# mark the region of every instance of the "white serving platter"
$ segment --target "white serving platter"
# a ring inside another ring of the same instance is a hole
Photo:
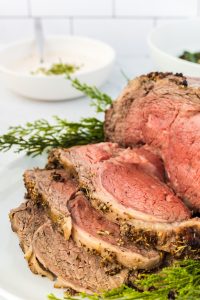
[[[13,208],[17,207],[23,200],[25,190],[24,188],[22,175],[25,169],[32,168],[38,166],[44,166],[45,161],[45,157],[35,158],[30,158],[23,156],[21,156],[5,166],[0,172],[0,251],[0,299],[9,300],[46,300],[49,293],[53,293],[58,296],[63,296],[63,290],[53,289],[53,282],[46,278],[33,274],[29,269],[26,261],[23,256],[23,253],[19,245],[19,242],[16,234],[12,232],[8,215],[9,211]]]

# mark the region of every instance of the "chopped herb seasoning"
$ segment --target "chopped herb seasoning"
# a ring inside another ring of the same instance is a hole
[[[36,75],[41,74],[49,76],[54,75],[67,75],[71,74],[80,69],[80,68],[81,67],[76,65],[63,63],[61,61],[58,63],[54,63],[50,68],[40,67],[36,70],[31,72],[32,75]]]
[[[96,232],[98,233],[96,234],[104,236],[106,235],[110,235],[110,232],[108,231],[100,230]]]

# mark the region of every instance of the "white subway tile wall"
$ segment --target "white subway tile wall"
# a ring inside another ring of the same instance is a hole
[[[31,14],[34,16],[111,16],[112,14],[112,0],[30,0],[31,6]]]
[[[42,22],[44,30],[44,33],[48,35],[48,34],[52,35],[50,34],[69,34],[71,33],[71,29],[70,20],[65,18],[55,18],[51,19],[43,19]]]
[[[196,14],[197,12],[197,0],[166,0],[168,1],[162,0],[116,0],[116,15],[119,16],[139,16],[164,17],[173,16],[177,17],[188,16],[192,16]]]
[[[13,19],[9,18],[3,19],[0,18],[0,43],[14,42],[18,40],[21,40],[25,38],[29,38],[33,36],[33,20],[31,19],[26,18],[22,19]],[[12,0],[15,1],[17,0]]]
[[[147,35],[155,26],[170,21],[177,21],[184,18],[188,18],[200,16],[200,0],[105,0],[0,0],[0,43],[11,42],[20,39],[33,36],[33,19],[36,17],[41,17],[44,25],[45,34],[73,34],[84,35],[100,39],[112,45],[116,50],[118,55],[125,56],[148,56],[148,50],[146,42]]]
[[[26,0],[0,0],[0,16],[6,17],[7,16],[27,16],[29,12],[28,7],[28,1]]]
[[[73,28],[74,30],[74,34],[81,35],[87,35],[87,36],[100,39],[108,43],[113,46],[119,55],[129,56],[133,55],[138,56],[147,56],[148,50],[146,43],[146,39],[149,32],[153,27],[153,20],[143,20],[121,19],[112,19],[107,19],[103,20],[99,19],[98,20],[94,19],[89,20],[83,19],[75,19]]]

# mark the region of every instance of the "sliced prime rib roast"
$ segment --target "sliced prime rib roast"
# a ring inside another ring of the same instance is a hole
[[[44,210],[42,206],[38,204],[33,205],[32,201],[24,201],[18,208],[11,210],[9,215],[11,223],[12,230],[17,233],[19,239],[20,245],[24,253],[24,256],[28,263],[29,267],[33,273],[43,275],[41,276],[46,276],[52,280],[54,278],[53,274],[44,268],[38,260],[35,255],[33,251],[32,244],[33,237],[38,228],[45,223],[48,219],[46,215],[44,214]]]
[[[139,77],[129,83],[117,100],[106,113],[105,124],[105,135],[107,140],[117,142],[123,146],[133,146],[141,144],[148,145],[162,157],[171,186],[190,208],[196,212],[200,211],[200,88],[188,85],[188,81],[181,74],[161,73],[151,73],[147,75]]]
[[[126,149],[118,147],[120,146],[116,143],[99,143],[99,145],[93,147],[89,144],[88,147],[81,147],[82,155],[86,157],[89,161],[91,157],[91,162],[97,162],[107,160],[113,157],[115,157],[118,161],[137,164],[141,170],[152,175],[153,176],[159,178],[162,182],[165,177],[165,172],[164,168],[163,163],[160,157],[150,150],[148,146],[137,148],[132,149],[128,148]],[[48,168],[51,169],[63,167],[59,160],[54,160],[54,149],[50,154],[48,162]],[[68,164],[67,172],[73,171],[75,167],[68,168],[70,167]],[[50,164],[52,159],[52,165]],[[55,149],[56,154],[57,150]]]
[[[85,246],[86,248],[101,254],[104,259],[115,263],[119,263],[124,266],[134,269],[149,269],[158,265],[161,259],[160,254],[154,250],[147,250],[142,246],[137,246],[132,242],[127,239],[122,239],[120,233],[120,226],[106,219],[105,216],[93,208],[82,192],[74,194],[71,193],[71,197],[69,200],[69,194],[66,193],[68,186],[71,190],[72,183],[76,186],[74,178],[66,177],[64,170],[37,170],[29,170],[25,172],[24,179],[28,194],[33,200],[38,199],[45,199],[48,204],[48,210],[52,211],[56,207],[58,207],[63,219],[70,214],[72,221],[70,225],[72,224],[72,236],[75,242],[80,246]],[[49,214],[50,217],[62,230],[63,226],[63,221],[59,219],[52,218],[52,214]],[[64,227],[66,231],[67,224]]]
[[[180,245],[187,247],[193,247],[197,250],[200,243],[200,222],[198,218],[190,219],[191,215],[189,211],[182,201],[174,195],[175,194],[148,169],[144,169],[145,163],[140,168],[140,160],[135,159],[135,155],[130,154],[136,150],[129,149],[123,150],[118,147],[119,152],[113,151],[113,147],[117,148],[116,144],[106,143],[74,147],[67,149],[56,149],[50,154],[48,167],[62,166],[67,170],[71,169],[73,174],[77,174],[80,185],[86,192],[91,200],[92,205],[97,209],[102,211],[105,215],[109,219],[120,224],[122,234],[136,242],[143,244],[152,245],[159,249],[173,253],[178,253],[177,249],[181,249]]]
[[[78,190],[78,185],[76,179],[72,178],[69,172],[63,170],[52,172],[45,170],[41,170],[37,169],[34,171],[26,171],[24,175],[24,182],[29,194],[31,195],[32,200],[38,201],[38,198],[48,209],[48,213],[55,222],[59,223],[62,230],[66,239],[68,239],[71,234],[71,229],[72,227],[70,214],[67,207],[67,203],[75,194]],[[66,181],[68,184],[64,184]]]
[[[27,202],[22,204],[19,208],[11,211],[10,216],[12,227],[18,236],[23,250],[29,249],[29,266],[33,272],[46,276],[52,279],[55,277],[57,279],[55,283],[55,287],[70,287],[77,291],[96,292],[116,288],[120,286],[128,281],[128,270],[125,268],[120,270],[111,264],[104,265],[100,256],[90,253],[83,248],[78,247],[71,238],[67,241],[64,237],[56,228],[47,217],[43,207],[32,201],[28,200]],[[34,256],[34,260],[30,258]]]

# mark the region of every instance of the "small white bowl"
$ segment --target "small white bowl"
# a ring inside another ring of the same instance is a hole
[[[178,21],[172,22],[161,26],[157,28],[149,35],[148,42],[150,49],[152,58],[154,62],[155,66],[159,71],[168,72],[177,72],[182,73],[187,76],[200,77],[200,64],[189,62],[177,57],[185,51],[198,52],[200,51],[200,19],[196,19],[190,20]]]
[[[20,95],[37,100],[47,100],[49,101],[70,99],[80,97],[82,93],[73,88],[65,75],[53,75],[49,76],[45,75],[34,75],[30,72],[35,70],[39,60],[37,53],[36,45],[34,40],[27,40],[11,44],[3,48],[0,52],[0,80],[4,83],[6,87]],[[45,56],[49,63],[57,63],[60,58],[62,62],[78,64],[81,68],[71,75],[72,78],[78,78],[81,83],[85,83],[99,87],[106,81],[110,74],[115,60],[115,53],[113,49],[105,43],[89,38],[73,36],[53,36],[45,38]]]

